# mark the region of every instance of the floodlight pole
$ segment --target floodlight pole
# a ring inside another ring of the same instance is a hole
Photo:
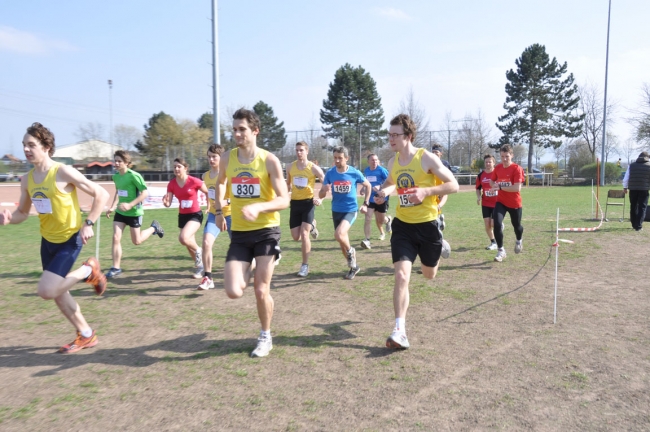
[[[607,94],[608,72],[609,43],[610,26],[611,10],[611,0],[609,0],[608,19],[607,33],[606,54],[605,82],[604,89],[604,102],[603,121],[602,144],[601,159],[602,163],[601,166],[600,185],[603,186],[605,185],[605,157],[606,133],[607,105]]]
[[[111,148],[111,153],[112,153],[114,153],[113,144],[113,129],[112,122],[113,124],[112,107],[112,85],[113,83],[111,79],[108,80],[109,92],[109,140]],[[114,156],[111,154],[111,158]]]
[[[220,122],[219,91],[219,77],[218,54],[218,16],[217,7],[218,0],[212,0],[212,54],[213,66],[212,70],[213,86],[213,140],[214,144],[221,144],[220,135],[220,130],[219,126]]]

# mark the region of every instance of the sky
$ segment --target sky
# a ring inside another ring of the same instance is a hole
[[[219,97],[222,120],[228,108],[251,107],[260,100],[270,105],[288,132],[320,127],[319,113],[336,69],[347,63],[364,68],[376,82],[387,123],[410,91],[429,118],[430,130],[442,129],[447,112],[455,120],[481,115],[491,127],[496,140],[500,135],[494,124],[504,112],[506,71],[516,68],[515,61],[531,44],[542,44],[551,58],[566,62],[578,85],[592,84],[604,90],[608,0],[416,0],[397,2],[377,0],[251,1],[218,0]],[[55,132],[57,147],[77,143],[79,127],[95,121],[104,125],[107,141],[109,125],[125,124],[141,128],[153,114],[162,111],[179,119],[195,119],[212,110],[211,0],[114,0],[110,2],[31,0],[0,3],[0,155],[11,153],[22,156],[21,141],[27,126],[38,120]],[[623,141],[634,135],[626,119],[641,102],[641,84],[650,81],[650,26],[646,25],[650,12],[649,0],[612,0],[607,100],[616,102],[617,110],[608,115],[616,121],[609,129]]]

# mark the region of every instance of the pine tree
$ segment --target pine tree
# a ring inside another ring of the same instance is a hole
[[[563,137],[572,138],[579,136],[583,126],[584,115],[574,115],[573,111],[577,108],[579,101],[578,90],[572,73],[562,79],[567,70],[567,62],[560,66],[555,57],[550,61],[543,45],[534,44],[524,50],[521,57],[516,60],[517,71],[509,70],[506,74],[508,81],[505,88],[507,95],[503,108],[508,112],[499,118],[496,125],[503,134],[498,145],[506,143],[515,144],[528,143],[528,168],[532,167],[535,146],[555,148],[561,146]]]
[[[260,118],[260,132],[257,138],[257,145],[269,151],[276,151],[282,149],[286,143],[286,136],[283,122],[278,123],[278,118],[274,116],[274,112],[272,107],[262,101],[260,101],[254,105],[253,110]]]
[[[380,142],[379,133],[384,121],[384,114],[374,79],[360,65],[357,69],[347,63],[336,71],[334,81],[330,83],[327,99],[323,100],[323,108],[320,112],[320,119],[326,136],[332,138],[341,138],[352,156],[357,155],[358,162],[359,136],[360,132],[362,148],[366,149],[374,147]],[[356,160],[353,156],[352,161]]]

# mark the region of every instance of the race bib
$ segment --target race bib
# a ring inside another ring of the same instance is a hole
[[[484,196],[489,197],[494,197],[498,195],[498,191],[496,190],[494,191],[490,189],[485,189],[484,192]]]
[[[39,214],[50,214],[52,213],[52,209],[51,200],[47,198],[32,198],[32,202],[34,206]]]
[[[293,177],[293,184],[296,186],[301,188],[309,186],[308,185],[308,179],[304,177]]]
[[[333,192],[343,194],[349,194],[351,190],[352,186],[352,185],[350,181],[335,181],[333,184]]]
[[[231,193],[233,197],[238,198],[259,198],[261,193],[260,184],[260,178],[240,177],[235,177],[231,179]]]
[[[128,191],[124,190],[117,190],[117,193],[119,197],[128,197]]]
[[[505,187],[512,186],[512,183],[508,181],[501,181],[497,183],[502,187]]]
[[[421,204],[421,203],[416,204],[409,201],[409,197],[418,189],[416,188],[400,188],[402,189],[398,189],[398,196],[400,207],[412,207]]]
[[[216,194],[216,193],[215,189],[210,188],[209,190],[208,188],[208,195],[209,199],[214,200],[215,200]]]
[[[180,204],[182,209],[183,207],[184,209],[188,208],[191,208],[193,204],[193,201],[191,200],[182,200]]]
[[[377,182],[377,177],[375,176],[366,176],[367,180],[371,183]]]

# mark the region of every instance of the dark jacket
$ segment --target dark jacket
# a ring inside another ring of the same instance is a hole
[[[650,162],[644,158],[638,158],[635,162],[630,164],[628,168],[629,173],[628,190],[641,190],[646,191],[650,190]]]

